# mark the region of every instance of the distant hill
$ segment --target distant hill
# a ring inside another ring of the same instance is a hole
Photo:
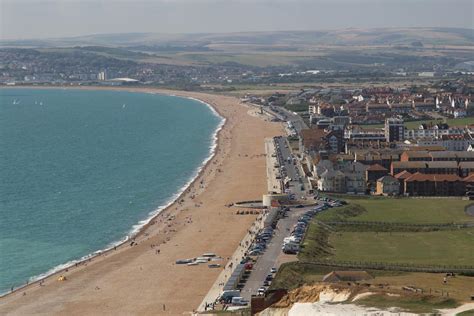
[[[82,46],[86,45],[120,47],[136,46],[169,47],[185,47],[190,46],[197,47],[221,45],[260,45],[264,46],[325,45],[334,45],[347,46],[351,45],[368,46],[389,46],[404,45],[413,46],[439,45],[470,46],[474,45],[474,30],[459,28],[382,28],[378,29],[350,29],[315,31],[250,32],[236,33],[215,33],[181,34],[139,33],[115,34],[103,34],[64,38],[38,40],[0,41],[0,46],[7,47],[43,47]]]

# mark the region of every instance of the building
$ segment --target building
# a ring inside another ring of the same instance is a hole
[[[339,171],[330,170],[326,170],[326,171],[322,173],[320,178],[317,182],[318,186],[318,190],[322,192],[327,192],[346,193],[346,178],[343,172]]]
[[[474,161],[474,152],[466,151],[440,151],[436,152],[430,152],[431,160],[434,161],[455,161],[459,162],[466,161]]]
[[[345,130],[345,138],[351,140],[355,140],[355,141],[359,140],[368,141],[381,141],[385,142],[386,139],[384,131],[381,129],[365,129],[353,127]]]
[[[333,153],[339,153],[344,151],[344,134],[342,130],[335,130],[329,131],[322,129],[303,129],[300,133],[300,150],[310,153],[316,153],[322,150],[327,150]]]
[[[393,176],[399,181],[399,194],[403,194],[404,193],[405,183],[405,179],[406,179],[413,175],[409,172],[407,171],[403,171]]]
[[[404,162],[411,161],[431,161],[432,159],[429,152],[427,151],[405,151],[401,154],[400,159],[400,161]]]
[[[405,184],[403,194],[411,196],[463,196],[466,192],[466,182],[457,175],[451,174],[423,174],[418,172],[413,174],[404,180]]]
[[[405,133],[404,135],[405,129],[404,124],[402,119],[394,118],[387,118],[385,122],[385,137],[387,142],[391,142],[402,141],[404,140]]]
[[[99,72],[97,76],[97,79],[100,81],[104,81],[108,79],[107,73],[106,70],[102,70],[104,71]]]
[[[403,171],[407,171],[414,174],[418,172],[425,174],[450,174],[457,175],[459,171],[458,167],[458,163],[455,161],[402,161],[398,162],[392,162],[390,174],[395,175]]]
[[[459,172],[461,177],[466,177],[473,173],[474,173],[474,162],[470,161],[464,161],[459,163]]]
[[[385,104],[367,104],[366,107],[366,112],[370,114],[382,114],[389,113],[391,110],[389,105]]]
[[[406,104],[391,104],[390,107],[392,112],[395,113],[400,114],[404,114],[408,113],[412,111],[412,105],[408,103]]]
[[[400,184],[399,180],[394,177],[390,175],[387,175],[383,177],[378,179],[376,183],[376,192],[374,192],[378,195],[398,195],[400,192]]]
[[[386,175],[388,175],[388,169],[385,168],[379,164],[375,164],[370,166],[366,169],[366,181],[369,183],[375,183],[380,178]]]

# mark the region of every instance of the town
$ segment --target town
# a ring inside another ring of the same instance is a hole
[[[313,89],[285,94],[277,93],[268,97],[246,96],[241,100],[261,106],[269,111],[276,112],[294,108],[308,125],[298,131],[294,128],[292,134],[297,140],[305,173],[310,188],[322,192],[358,194],[418,196],[470,196],[474,180],[474,126],[470,118],[474,113],[474,103],[468,88],[460,82],[449,89],[432,87],[424,89],[393,89],[389,87],[359,89],[355,90],[333,89]],[[294,122],[287,121],[288,128],[292,129]]]
[[[206,125],[190,111],[206,110],[213,119],[221,118],[208,146],[210,154],[195,176],[169,204],[115,246],[95,252],[42,277],[14,285],[0,299],[0,313],[34,314],[48,306],[57,306],[58,313],[67,314],[82,306],[84,314],[104,313],[258,315],[397,315],[473,313],[474,302],[474,91],[471,29],[428,28],[410,30],[384,29],[368,32],[364,30],[263,32],[231,34],[192,34],[161,37],[152,33],[93,35],[84,38],[0,41],[0,85],[5,107],[12,118],[21,119],[20,110],[35,121],[48,118],[63,120],[45,98],[31,96],[38,92],[64,95],[60,108],[82,94],[89,96],[73,108],[85,114],[78,130],[95,133],[88,120],[101,111],[99,126],[110,126],[118,151],[104,155],[105,159],[126,159],[119,165],[132,168],[150,160],[161,166],[151,149],[169,152],[168,146],[179,140],[175,129],[182,123],[187,131],[194,123],[197,131]],[[125,134],[132,136],[137,127],[161,126],[147,112],[171,101],[169,110],[183,110],[167,121],[166,135],[153,129],[125,143]],[[164,161],[179,165],[178,158],[190,156],[191,142],[186,136],[177,154],[167,154]],[[143,154],[133,152],[139,160],[133,164],[126,154],[127,144],[141,144],[143,135],[150,138]],[[88,147],[81,135],[59,132],[82,142],[81,167],[90,153],[109,146]],[[145,173],[160,179],[162,174],[143,167],[142,172],[123,180],[138,187]],[[125,195],[132,214],[144,193]],[[100,210],[86,213],[92,231],[98,231],[94,215],[101,214]],[[138,124],[125,130],[135,114]],[[11,134],[30,129],[13,126]],[[117,97],[107,105],[100,103],[112,97]],[[97,187],[112,191],[108,183]],[[100,182],[106,175],[91,177]],[[163,173],[179,177],[170,169]],[[154,145],[161,136],[165,142]],[[115,216],[103,225],[111,225]],[[39,116],[30,115],[33,108]]]

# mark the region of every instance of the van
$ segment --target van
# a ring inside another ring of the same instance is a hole
[[[299,244],[293,243],[289,242],[291,243],[286,243],[282,248],[283,252],[286,254],[296,254],[298,252],[300,248]]]
[[[241,294],[239,290],[226,290],[224,291],[223,291],[219,298],[219,301],[224,301],[229,302],[231,301],[233,297],[240,297]]]
[[[244,299],[245,298],[238,296],[240,297],[233,297],[231,301],[231,304],[234,305],[240,306],[244,306],[248,304],[248,301]]]

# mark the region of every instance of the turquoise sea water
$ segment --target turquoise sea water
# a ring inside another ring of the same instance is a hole
[[[24,283],[30,278],[50,271],[57,266],[105,248],[122,239],[160,207],[165,205],[194,177],[204,161],[209,157],[214,142],[213,136],[222,120],[210,108],[198,101],[169,96],[117,91],[82,91],[69,89],[0,89],[0,294]]]

